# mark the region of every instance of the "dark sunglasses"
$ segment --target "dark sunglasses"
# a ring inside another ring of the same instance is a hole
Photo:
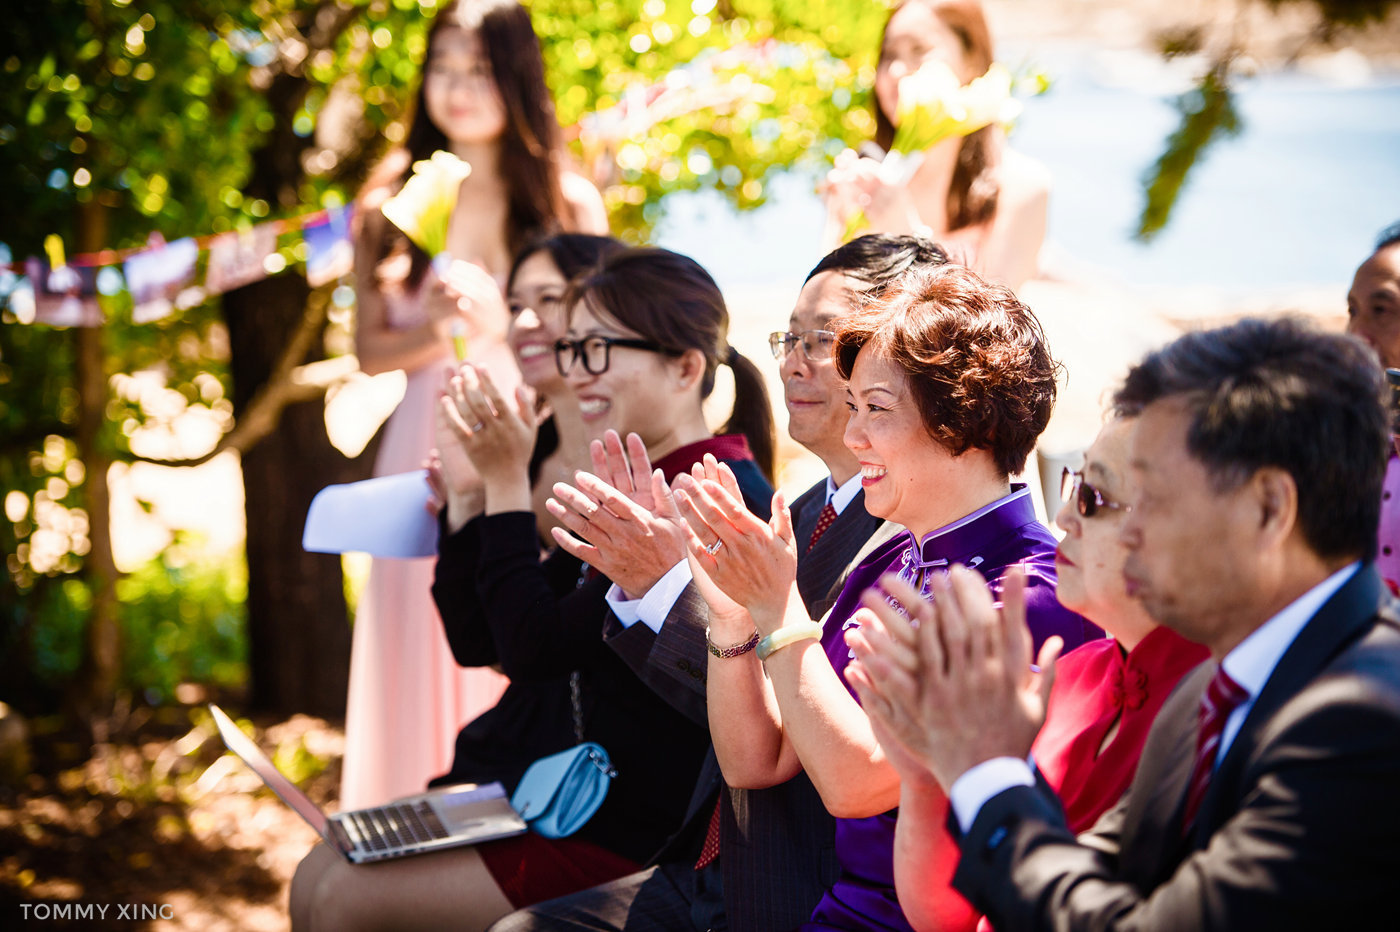
[[[804,355],[809,359],[823,359],[831,356],[835,338],[835,332],[817,329],[803,331],[799,333],[789,332],[774,332],[770,334],[768,342],[775,358],[781,361],[800,344]]]
[[[1127,504],[1111,502],[1106,499],[1098,489],[1084,480],[1082,473],[1067,467],[1062,472],[1061,497],[1063,501],[1073,500],[1080,516],[1087,518],[1094,517],[1100,509],[1120,510],[1127,514],[1133,507]]]
[[[561,376],[567,376],[581,359],[585,371],[592,375],[601,375],[607,371],[610,365],[610,351],[613,346],[637,349],[670,355],[679,354],[654,342],[639,339],[606,337],[594,335],[577,340],[558,339],[554,345],[556,368]]]

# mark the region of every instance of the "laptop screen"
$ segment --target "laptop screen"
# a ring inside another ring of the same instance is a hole
[[[306,820],[323,838],[327,838],[327,818],[320,808],[278,770],[264,752],[217,706],[211,703],[209,707],[220,733],[228,748],[241,759],[285,802]]]

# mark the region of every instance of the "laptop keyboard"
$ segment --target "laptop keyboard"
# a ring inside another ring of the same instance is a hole
[[[427,800],[419,800],[411,803],[390,804],[377,808],[354,811],[344,814],[344,818],[352,823],[359,834],[364,847],[373,851],[382,851],[449,837],[448,832]]]

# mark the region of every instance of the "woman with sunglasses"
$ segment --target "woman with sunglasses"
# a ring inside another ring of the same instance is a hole
[[[541,561],[528,467],[535,444],[535,392],[528,384],[504,396],[484,372],[464,364],[442,404],[484,488],[483,512],[442,537],[433,591],[454,656],[464,666],[499,664],[511,681],[499,702],[460,732],[452,781],[500,781],[512,792],[530,762],[583,741],[596,741],[608,752],[617,772],[602,807],[574,837],[552,840],[531,833],[510,839],[363,866],[331,865],[318,889],[304,891],[313,929],[483,929],[513,910],[634,873],[682,823],[708,742],[708,734],[647,687],[602,640],[610,581],[561,547]],[[741,480],[749,507],[766,512],[774,441],[771,410],[758,369],[727,345],[728,312],[715,281],[694,260],[657,248],[615,252],[570,287],[563,301],[570,308],[566,336],[554,344],[555,366],[576,395],[586,434],[597,439],[609,428],[639,437],[651,461],[668,479],[709,455],[724,460]],[[704,423],[702,404],[722,363],[733,368],[737,394],[731,432],[715,437]],[[658,539],[651,584],[685,557],[679,528],[670,539]],[[643,582],[647,567],[631,567],[627,587]],[[608,517],[600,507],[591,519],[604,529]],[[595,441],[595,458],[606,455]]]
[[[1059,602],[1101,626],[1111,637],[1086,643],[1058,661],[1046,719],[1032,750],[1036,769],[1060,796],[1070,829],[1083,832],[1120,799],[1131,780],[1153,719],[1182,676],[1209,656],[1206,649],[1151,621],[1141,603],[1127,594],[1122,573],[1127,551],[1119,539],[1122,516],[1128,509],[1128,449],[1133,420],[1116,418],[1104,427],[1086,453],[1083,471],[1065,470],[1062,486],[1064,501],[1055,521],[1066,532],[1055,553]],[[897,830],[895,874],[900,902],[916,930],[945,930],[968,925],[968,906],[949,885],[959,857],[958,847],[945,828],[946,800],[930,773],[889,745],[885,748],[901,773],[900,815]],[[865,656],[860,635],[851,636],[858,659]],[[859,662],[851,670],[852,682],[863,678]],[[875,627],[880,622],[862,614],[863,624]]]

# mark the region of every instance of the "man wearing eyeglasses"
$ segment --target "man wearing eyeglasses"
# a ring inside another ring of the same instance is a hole
[[[762,791],[727,788],[712,752],[702,769],[685,823],[643,872],[514,914],[493,925],[495,932],[548,929],[631,930],[666,928],[765,930],[792,928],[807,920],[821,895],[835,881],[834,823],[809,779],[801,773],[786,783]],[[880,234],[860,237],[830,253],[809,273],[785,331],[772,334],[769,341],[782,375],[791,437],[822,459],[829,475],[795,499],[791,507],[798,550],[797,585],[812,619],[824,616],[850,567],[895,530],[865,512],[857,459],[843,444],[849,411],[832,354],[833,322],[864,302],[875,299],[905,272],[945,264],[944,250],[924,238]],[[705,702],[707,650],[731,657],[754,646],[709,644],[705,603],[691,584],[688,564],[683,561],[639,599],[629,602],[615,586],[608,598],[614,613],[605,626],[604,639],[661,695],[699,723],[708,724]],[[618,484],[628,484],[625,467],[611,478]]]

